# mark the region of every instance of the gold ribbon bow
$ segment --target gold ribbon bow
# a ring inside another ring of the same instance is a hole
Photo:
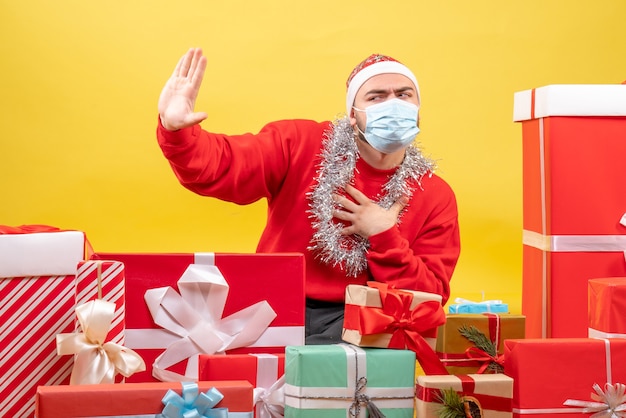
[[[596,393],[591,394],[592,401],[573,400],[569,399],[563,403],[567,406],[574,406],[583,407],[582,413],[593,413],[590,418],[617,418],[626,417],[626,385],[620,383],[614,384],[606,383],[604,392],[599,384],[594,384],[593,388]]]
[[[70,380],[70,385],[84,384],[114,383],[115,376],[119,373],[125,377],[129,377],[134,373],[145,370],[145,364],[142,358],[134,351],[116,343],[104,342],[109,331],[115,310],[115,303],[99,300],[93,300],[76,307],[76,313],[83,333],[66,333],[57,335],[57,355],[64,355],[75,354],[74,363]]]

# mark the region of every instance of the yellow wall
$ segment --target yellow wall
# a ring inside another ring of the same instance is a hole
[[[0,0],[0,224],[16,225],[34,223],[84,230],[97,251],[176,251],[253,252],[264,221],[264,203],[241,207],[193,195],[177,183],[155,142],[156,102],[161,88],[181,54],[190,46],[202,46],[210,59],[198,107],[211,115],[203,127],[232,134],[258,130],[265,121],[295,117],[331,119],[344,110],[345,79],[355,64],[373,51],[393,55],[415,70],[422,89],[421,141],[427,153],[439,160],[440,172],[457,191],[462,231],[462,254],[453,282],[453,296],[503,298],[519,313],[521,300],[521,128],[512,122],[512,98],[515,91],[556,83],[619,83],[626,79],[625,1],[613,0],[599,2],[535,0],[512,2],[489,0],[476,1],[374,0],[344,1],[231,0],[29,1]]]

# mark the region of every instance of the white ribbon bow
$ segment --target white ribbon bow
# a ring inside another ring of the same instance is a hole
[[[211,354],[220,353],[226,350],[251,345],[257,340],[277,315],[266,300],[259,302],[222,319],[222,315],[228,294],[229,286],[217,267],[212,265],[191,264],[177,282],[180,294],[170,287],[157,288],[146,291],[144,298],[155,323],[163,328],[180,337],[168,346],[162,354],[158,356],[153,365],[153,377],[163,381],[183,381],[193,379],[193,376],[184,376],[166,369],[171,366],[198,354]]]
[[[258,387],[253,390],[253,399],[257,409],[256,409],[258,418],[284,418],[284,411],[285,399],[284,392],[285,378],[284,375],[268,388]]]
[[[607,382],[604,392],[599,384],[594,384],[593,388],[596,393],[591,394],[592,401],[573,400],[569,399],[563,403],[567,406],[574,406],[583,407],[581,413],[593,413],[590,418],[619,418],[626,417],[626,385],[619,383],[613,385]]]
[[[115,312],[115,303],[99,300],[93,300],[76,307],[76,313],[83,333],[66,333],[57,335],[57,354],[62,355],[74,354],[75,358],[70,380],[70,385],[85,384],[114,383],[116,374],[121,374],[125,377],[129,377],[134,373],[145,370],[145,364],[141,357],[134,351],[123,346],[112,342],[104,342],[109,331]]]

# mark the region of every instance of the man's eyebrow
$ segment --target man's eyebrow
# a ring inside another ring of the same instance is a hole
[[[380,94],[384,94],[389,92],[389,89],[373,89],[366,92],[365,95]],[[393,92],[396,93],[408,91],[415,91],[414,87],[408,86],[393,89]]]

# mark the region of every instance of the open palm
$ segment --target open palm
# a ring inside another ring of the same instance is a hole
[[[158,105],[158,110],[163,127],[169,130],[176,130],[196,124],[207,118],[206,112],[194,112],[195,104],[202,81],[207,62],[206,57],[202,55],[202,50],[199,48],[192,48],[184,55],[180,59],[171,76],[166,83],[160,95]]]

